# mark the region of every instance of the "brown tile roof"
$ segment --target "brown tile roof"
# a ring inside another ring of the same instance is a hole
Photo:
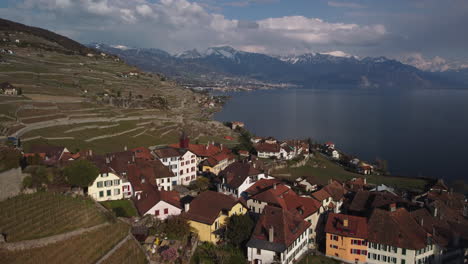
[[[158,158],[163,158],[178,157],[183,155],[187,151],[185,151],[182,149],[171,147],[163,147],[165,148],[160,148],[156,149],[153,151]]]
[[[174,177],[174,175],[170,169],[162,164],[159,160],[154,160],[136,159],[135,162],[127,165],[127,175],[128,179],[131,183],[135,191],[143,190],[143,186],[142,181],[144,178],[144,182],[156,186],[156,179],[161,178],[165,178]]]
[[[318,191],[312,193],[312,196],[316,199],[321,202],[327,199],[328,198],[333,197],[324,189],[322,189]]]
[[[423,208],[410,212],[410,213],[413,218],[427,233],[432,235],[432,237],[437,244],[444,247],[448,246],[452,239],[450,228],[450,225],[445,222],[435,218],[434,216],[430,214],[428,210],[424,208]]]
[[[379,208],[383,209],[387,207],[391,204],[397,203],[398,204],[404,204],[408,203],[405,200],[398,196],[389,192],[376,192],[362,191],[358,191],[355,195],[349,207],[350,210],[357,212],[363,212],[367,210],[370,210],[374,208]]]
[[[258,151],[256,152],[271,152],[276,153],[280,151],[280,145],[276,143],[275,144],[261,143],[256,143],[258,144],[254,144],[254,148]]]
[[[32,145],[30,148],[29,154],[30,153],[44,153],[48,158],[57,160],[61,157],[60,156],[65,149],[65,147],[61,146],[41,145]]]
[[[206,191],[199,194],[190,204],[190,208],[188,212],[184,215],[187,219],[211,225],[217,219],[221,212],[232,210],[230,209],[238,203],[240,203],[245,206],[242,202],[229,195],[224,195],[224,194],[212,191]]]
[[[407,210],[403,208],[400,208],[393,212],[379,209],[375,209],[368,222],[369,234],[368,240],[371,242],[408,249],[416,250],[426,247],[427,237],[426,232],[414,219]]]
[[[283,195],[284,199],[288,211],[290,211],[294,213],[298,213],[302,218],[306,218],[313,214],[317,212],[321,206],[321,203],[314,199],[309,197],[298,196],[295,192],[289,192]]]
[[[280,208],[269,206],[265,206],[264,210],[257,223],[252,234],[251,239],[267,241],[269,240],[269,231],[272,226],[273,228],[273,243],[283,244],[287,249],[300,235],[304,233],[311,224],[303,220],[301,216]]]
[[[443,203],[448,207],[459,210],[463,210],[463,209],[465,202],[465,198],[463,194],[455,193],[456,192],[438,191],[432,191],[428,192],[427,198],[433,201],[439,201]]]
[[[148,183],[144,183],[146,184],[142,184],[142,191],[140,195],[140,200],[138,197],[134,197],[133,200],[136,207],[141,216],[143,216],[149,210],[154,206],[161,201],[164,201],[176,207],[181,209],[180,198],[178,193],[173,191],[161,191],[157,190],[154,186]]]
[[[328,216],[325,228],[325,232],[328,233],[347,237],[351,237],[364,239],[368,239],[368,230],[367,219],[363,217],[347,215],[343,214],[330,213]],[[348,222],[348,227],[345,226],[345,220],[349,221]]]
[[[224,178],[227,185],[233,188],[237,188],[245,181],[247,177],[257,175],[262,173],[258,169],[254,168],[252,164],[245,162],[234,162],[221,171],[219,174],[220,177]]]
[[[336,181],[332,181],[330,184],[326,185],[323,189],[329,193],[332,197],[334,201],[338,201],[342,199],[344,199],[344,195],[348,192],[347,191],[343,186],[343,185]]]
[[[282,208],[287,209],[287,207],[284,198],[284,194],[288,193],[289,192],[293,192],[291,189],[283,184],[279,184],[271,188],[266,190],[250,197],[250,199],[253,199],[267,203],[267,204],[277,206]]]

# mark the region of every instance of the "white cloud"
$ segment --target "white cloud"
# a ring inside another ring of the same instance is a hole
[[[402,62],[408,64],[425,71],[431,71],[435,72],[444,71],[451,69],[452,67],[444,58],[437,56],[436,56],[431,59],[426,58],[420,53],[412,53],[402,56],[400,59]]]
[[[233,19],[228,19],[222,15],[210,11],[197,2],[190,2],[186,0],[161,0],[155,3],[145,0],[26,0],[17,8],[25,14],[29,12],[28,20],[23,17],[4,16],[57,31],[75,32],[72,37],[78,36],[81,42],[104,41],[111,44],[122,43],[132,46],[149,47],[158,47],[173,52],[194,48],[205,48],[209,46],[228,45],[249,51],[259,51],[267,53],[288,54],[292,52],[307,52],[317,50],[321,46],[338,46],[342,45],[357,46],[365,46],[375,44],[382,40],[389,34],[383,25],[363,25],[343,23],[332,23],[316,18],[310,18],[302,16],[289,16],[273,18],[268,18],[256,21],[241,21]],[[46,18],[54,16],[54,23]],[[259,2],[268,2],[276,0],[263,0]]]

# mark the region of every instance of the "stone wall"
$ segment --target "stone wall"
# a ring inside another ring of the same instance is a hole
[[[13,169],[0,173],[0,201],[4,200],[10,197],[16,196],[16,195],[20,194],[23,180],[28,174],[23,174],[21,168],[19,167],[20,168]]]

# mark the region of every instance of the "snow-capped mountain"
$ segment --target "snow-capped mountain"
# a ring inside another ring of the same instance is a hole
[[[176,80],[186,83],[195,81],[200,84],[209,77],[212,81],[217,79],[222,80],[226,77],[241,79],[257,80],[261,82],[280,83],[289,83],[306,87],[332,88],[349,87],[384,88],[389,87],[393,88],[450,87],[457,87],[461,84],[442,75],[423,71],[412,66],[384,57],[369,57],[361,58],[338,51],[301,54],[303,55],[277,57],[263,54],[240,51],[228,46],[212,47],[202,51],[194,49],[172,55],[159,49],[139,49],[101,44],[94,44],[90,46],[121,57],[129,63],[151,72],[162,73]]]

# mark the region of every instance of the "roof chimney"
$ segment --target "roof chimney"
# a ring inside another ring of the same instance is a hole
[[[364,178],[364,184],[367,185],[367,178]]]
[[[275,227],[271,226],[270,225],[268,239],[270,243],[271,241],[271,244],[274,240],[274,228]]]
[[[343,225],[346,229],[349,225],[349,222],[347,218],[346,217],[343,221]]]
[[[189,211],[190,207],[190,203],[186,203],[185,205],[184,203],[184,211],[187,212]]]
[[[127,151],[127,146],[125,144],[124,148],[124,151]]]
[[[92,148],[91,150],[90,148],[88,152],[90,157],[91,155],[92,157],[93,153]]]
[[[133,152],[132,157],[132,163],[135,163],[135,155]]]
[[[424,220],[422,217],[420,220],[420,226],[423,227],[424,225]]]
[[[433,212],[434,216],[434,217],[438,217],[438,208],[436,207],[434,207],[434,214]]]
[[[106,164],[109,164],[110,162],[109,157],[106,157]]]
[[[273,186],[274,190],[275,189],[277,188],[277,184],[275,183]]]
[[[391,205],[390,203],[390,210],[391,212],[395,212],[396,210],[396,203],[392,203]]]
[[[223,150],[223,144],[220,144],[220,149]]]

